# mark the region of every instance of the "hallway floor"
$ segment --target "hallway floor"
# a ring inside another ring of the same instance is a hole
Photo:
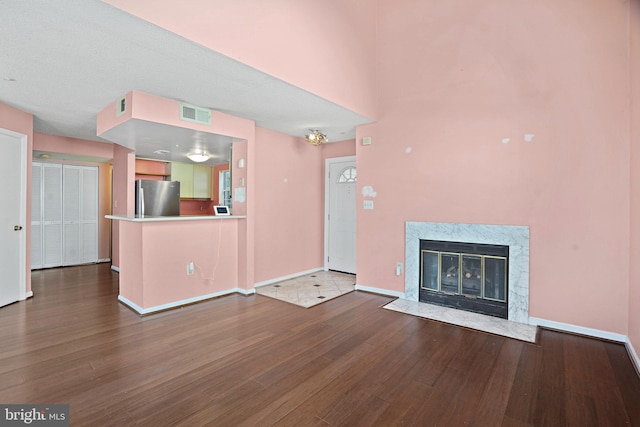
[[[340,296],[355,290],[356,275],[332,271],[319,271],[314,273],[263,286],[256,288],[257,294],[277,299],[304,307],[308,308]]]

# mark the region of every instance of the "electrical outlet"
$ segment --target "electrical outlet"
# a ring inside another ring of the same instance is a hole
[[[194,264],[193,262],[189,262],[187,265],[187,275],[193,275],[194,273]]]
[[[373,200],[364,200],[363,203],[363,209],[367,210],[371,210],[375,208],[374,207]]]

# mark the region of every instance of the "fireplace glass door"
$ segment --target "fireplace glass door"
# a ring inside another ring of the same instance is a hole
[[[421,249],[420,301],[429,302],[506,318],[507,288],[508,248],[493,246],[486,248],[482,245],[475,244],[465,247],[463,243],[436,242],[429,249],[425,248],[426,243]],[[481,252],[486,249],[486,253]]]
[[[484,298],[499,301],[506,301],[506,289],[505,284],[507,280],[506,275],[507,266],[506,259],[501,257],[484,257]]]
[[[506,258],[500,257],[466,254],[459,254],[422,250],[422,281],[421,288],[451,294],[456,294],[474,298],[485,298],[505,302],[506,298]]]

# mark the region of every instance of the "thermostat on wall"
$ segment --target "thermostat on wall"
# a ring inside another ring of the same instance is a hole
[[[219,216],[230,215],[230,211],[228,206],[214,206],[214,211],[216,216]]]

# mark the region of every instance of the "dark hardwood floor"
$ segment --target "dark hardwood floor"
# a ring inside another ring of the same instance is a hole
[[[252,426],[416,425],[421,426],[640,426],[640,382],[623,345],[545,330],[541,331],[539,344],[535,345],[430,321],[379,308],[391,298],[357,291],[308,309],[265,297],[232,295],[171,311],[141,317],[117,302],[117,275],[103,264],[39,271],[32,274],[35,297],[0,309],[0,403],[70,403],[71,426],[185,425]]]

